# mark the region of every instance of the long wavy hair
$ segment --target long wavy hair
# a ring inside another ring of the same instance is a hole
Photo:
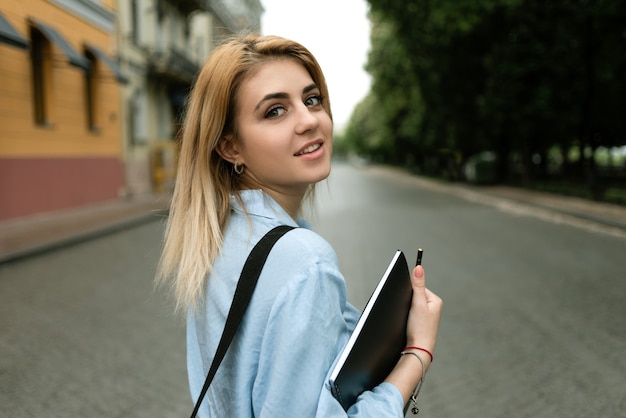
[[[247,33],[226,41],[215,49],[204,65],[195,82],[188,101],[182,132],[182,140],[175,186],[165,233],[164,245],[156,277],[157,283],[171,282],[175,298],[177,311],[196,305],[202,298],[204,286],[223,241],[223,231],[229,218],[231,193],[237,194],[241,187],[240,178],[234,172],[232,164],[221,157],[217,151],[218,145],[228,136],[237,140],[237,123],[235,119],[239,89],[260,65],[267,61],[282,58],[292,59],[304,66],[325,98],[323,106],[332,119],[327,86],[323,73],[316,59],[307,49],[298,43],[276,36],[261,36]]]

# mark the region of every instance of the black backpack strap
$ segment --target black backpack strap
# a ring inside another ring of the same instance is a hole
[[[226,321],[225,327],[220,340],[217,350],[201,392],[194,408],[191,418],[195,418],[202,402],[202,401],[233,338],[246,310],[263,267],[272,248],[277,241],[287,232],[295,228],[287,225],[282,225],[274,228],[261,238],[261,239],[253,248],[245,263],[236,288],[233,299]]]

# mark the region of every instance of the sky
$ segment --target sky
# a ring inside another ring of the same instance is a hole
[[[310,50],[319,62],[327,81],[335,126],[337,130],[343,129],[347,123],[355,106],[365,97],[369,90],[371,82],[370,76],[365,72],[364,67],[369,49],[369,38],[370,26],[367,16],[368,5],[366,0],[318,0],[311,2],[288,0],[260,0],[265,10],[262,19],[262,34],[276,35],[291,39],[300,43]]]

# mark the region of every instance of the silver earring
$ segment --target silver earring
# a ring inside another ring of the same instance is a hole
[[[238,163],[236,160],[233,165],[233,169],[236,174],[240,175],[243,173],[244,169],[244,165],[238,165]]]

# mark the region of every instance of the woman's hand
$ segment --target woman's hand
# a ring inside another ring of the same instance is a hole
[[[435,347],[440,319],[443,305],[442,299],[425,287],[425,276],[423,267],[420,265],[413,269],[411,280],[413,292],[411,307],[409,313],[407,327],[407,346],[414,346],[424,348],[432,353]]]
[[[419,347],[432,353],[435,347],[443,303],[438,296],[426,288],[424,271],[422,266],[416,266],[413,271],[411,279],[413,294],[407,325],[407,346]],[[411,349],[407,351],[414,352],[421,360],[416,359],[413,355],[402,355],[396,366],[385,381],[394,384],[399,390],[402,395],[406,406],[412,392],[429,367],[431,362],[430,356],[420,350]]]

